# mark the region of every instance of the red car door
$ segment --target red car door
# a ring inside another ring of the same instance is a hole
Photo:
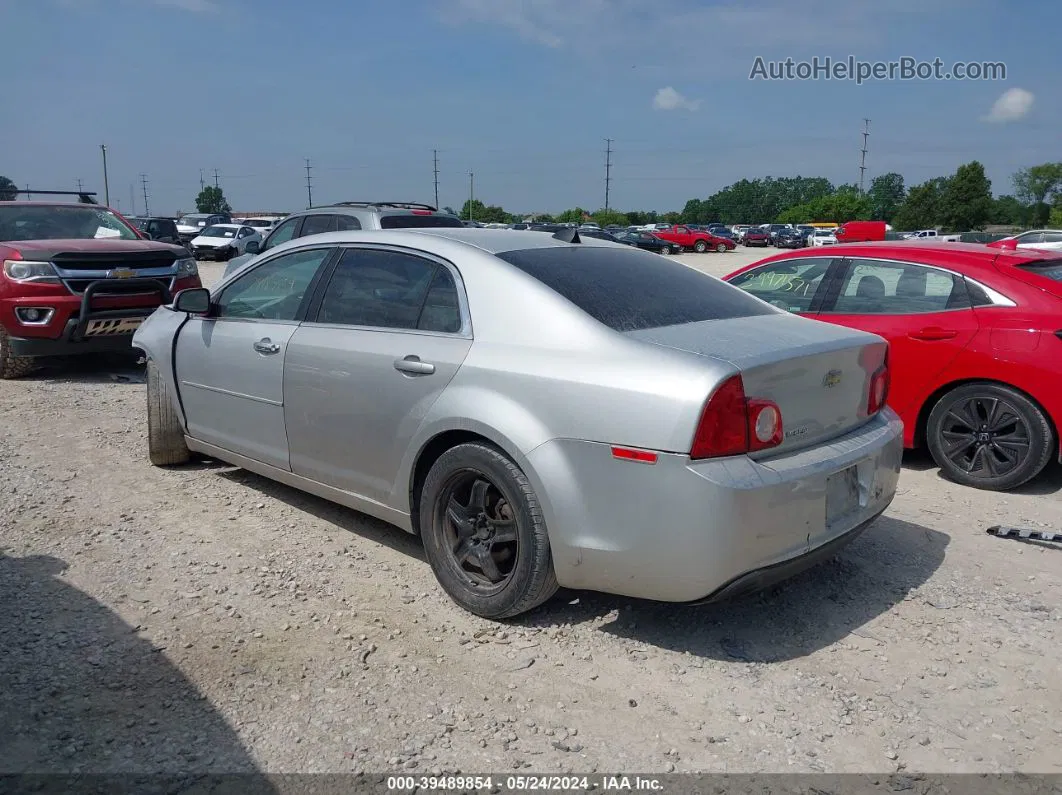
[[[683,226],[676,226],[669,230],[669,238],[685,248],[689,248],[693,246],[694,242],[694,236],[689,229]]]
[[[830,286],[817,319],[878,334],[889,341],[891,380],[889,405],[904,418],[909,445],[918,411],[929,394],[939,386],[940,376],[974,337],[979,327],[962,277],[948,271],[913,263],[862,258],[847,258]]]

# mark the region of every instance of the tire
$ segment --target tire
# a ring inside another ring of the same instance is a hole
[[[441,586],[459,606],[486,619],[505,619],[530,610],[551,598],[558,589],[547,531],[538,500],[524,473],[500,451],[485,443],[472,442],[456,446],[443,454],[433,465],[421,489],[419,523],[427,558]],[[512,535],[513,540],[497,541],[502,531]],[[487,560],[488,569],[468,559]],[[464,546],[464,556],[457,554]],[[451,518],[456,513],[458,522]]]
[[[155,466],[172,466],[187,463],[191,457],[191,453],[185,442],[183,429],[165,383],[161,377],[155,362],[149,360],[146,367],[148,436],[149,461]]]
[[[1006,386],[990,383],[972,383],[955,388],[941,397],[931,411],[926,426],[927,444],[931,454],[945,477],[961,484],[987,490],[1004,491],[1017,487],[1039,474],[1048,463],[1055,449],[1055,436],[1049,421],[1040,408],[1021,392]]]
[[[704,253],[707,249],[707,245],[706,241],[702,240],[697,240],[694,244],[693,248],[695,252],[700,253]]]
[[[28,374],[35,368],[36,364],[34,357],[16,356],[11,352],[9,335],[4,329],[0,327],[0,379],[7,380],[19,378]]]
[[[727,246],[722,243],[718,243],[715,248],[718,253],[725,253],[727,250]]]
[[[660,254],[664,256],[669,256],[673,253],[670,246],[663,246],[659,251]]]

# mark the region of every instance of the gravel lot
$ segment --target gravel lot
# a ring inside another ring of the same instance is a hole
[[[994,523],[1062,529],[1062,469],[1056,466],[1019,492],[1001,496],[951,485],[924,456],[908,456],[897,499],[885,518],[837,558],[767,593],[725,605],[691,608],[566,592],[530,615],[503,626],[460,612],[437,588],[417,540],[372,519],[227,466],[205,463],[168,471],[153,469],[146,459],[143,371],[128,357],[60,362],[24,380],[0,383],[0,683],[0,771],[333,772],[537,771],[1056,772],[1062,771],[1062,672],[1059,631],[1062,551],[1041,545],[997,539],[983,532]],[[683,257],[717,275],[764,255],[758,250]],[[216,278],[221,266],[204,266],[206,282]]]

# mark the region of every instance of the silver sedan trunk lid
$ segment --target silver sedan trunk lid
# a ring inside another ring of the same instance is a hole
[[[888,344],[879,336],[782,313],[771,315],[708,321],[627,332],[629,337],[730,363],[742,376],[746,397],[771,400],[779,406],[782,415],[784,438],[781,444],[753,456],[761,457],[822,443],[848,432],[868,420],[867,407],[871,377],[884,361]]]

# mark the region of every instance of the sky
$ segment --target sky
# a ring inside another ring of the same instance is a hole
[[[1062,159],[1062,105],[1060,97],[1062,2],[1005,0],[390,0],[0,0],[7,77],[0,88],[0,172],[24,187],[72,191],[81,183],[105,196],[100,145],[106,143],[111,204],[124,212],[144,212],[143,173],[151,213],[192,212],[201,181],[219,184],[238,212],[307,207],[307,158],[314,205],[343,200],[435,201],[433,149],[438,155],[439,206],[459,207],[470,196],[518,212],[558,212],[574,205],[593,210],[605,205],[606,159],[610,160],[609,206],[620,209],[677,209],[744,177],[825,176],[835,183],[859,183],[864,120],[869,118],[865,179],[896,170],[910,186],[976,158],[984,164],[996,194],[1011,192],[1011,174],[1020,167]],[[941,59],[945,72],[956,62],[1003,62],[1006,80],[750,80],[756,62],[849,59],[868,62]]]

